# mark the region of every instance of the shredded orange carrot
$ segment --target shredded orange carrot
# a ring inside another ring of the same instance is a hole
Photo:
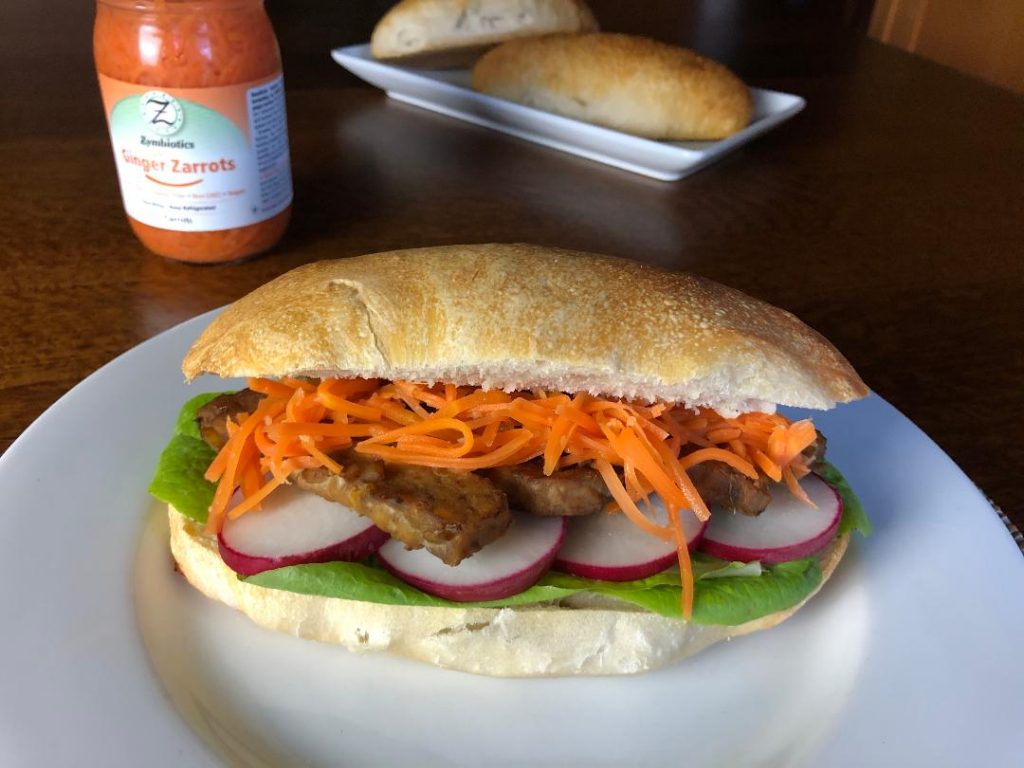
[[[206,471],[207,480],[218,483],[206,529],[218,533],[227,517],[235,518],[256,507],[294,471],[321,466],[336,474],[344,469],[338,450],[350,449],[391,462],[468,471],[517,464],[541,457],[544,474],[588,462],[600,473],[614,501],[611,506],[651,536],[675,542],[679,560],[683,616],[691,616],[693,600],[692,568],[679,513],[689,509],[702,521],[711,515],[686,471],[705,461],[722,461],[753,480],[762,475],[787,485],[796,496],[809,503],[798,482],[810,470],[803,453],[817,437],[810,420],[791,422],[777,414],[749,413],[728,419],[707,408],[693,409],[662,403],[652,405],[539,390],[513,393],[447,384],[430,386],[413,382],[354,379],[253,379],[248,387],[265,396],[251,414],[243,414],[228,423],[228,439]],[[657,523],[636,504],[640,502],[650,512],[653,492],[663,500],[670,516],[667,526]]]
[[[686,539],[679,516],[679,510],[669,506],[668,511],[676,546],[681,582],[684,585],[681,598],[682,602],[681,608],[683,616],[687,618],[691,617],[692,613],[694,597],[692,588],[693,582],[692,564]]]
[[[557,417],[551,427],[546,442],[544,454],[544,465],[543,470],[546,475],[550,475],[555,471],[558,461],[564,452],[576,425],[563,409]]]
[[[791,493],[803,502],[809,506],[816,508],[816,506],[810,498],[806,494],[803,489],[799,484],[791,467],[787,466],[782,469],[782,474],[786,484]]]
[[[669,539],[673,537],[673,533],[670,529],[653,522],[646,517],[638,508],[623,485],[611,464],[602,460],[597,460],[593,464],[601,475],[622,512],[636,525],[646,532],[661,539]]]

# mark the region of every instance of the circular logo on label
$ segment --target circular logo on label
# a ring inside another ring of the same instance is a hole
[[[182,128],[184,121],[184,110],[180,102],[168,93],[157,90],[145,92],[141,99],[141,109],[143,118],[151,131],[162,136],[174,134]]]

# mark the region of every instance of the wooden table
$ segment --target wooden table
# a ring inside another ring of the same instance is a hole
[[[69,4],[61,15],[21,0],[0,27],[0,180],[0,450],[5,449],[49,405],[97,367],[166,328],[231,300],[296,265],[316,259],[430,244],[519,240],[612,253],[707,275],[795,312],[839,346],[872,387],[922,427],[1017,524],[1024,527],[1024,441],[1017,439],[1024,422],[1024,253],[1024,100],[849,33],[790,40],[781,25],[753,20],[739,35],[703,38],[752,84],[796,92],[809,100],[805,113],[709,169],[680,183],[654,182],[395,103],[329,63],[328,48],[365,39],[383,4],[314,3],[300,13],[279,3],[272,8],[284,52],[296,197],[292,229],[274,253],[249,263],[215,268],[190,267],[149,255],[133,238],[124,220],[91,60],[89,3]],[[694,30],[691,15],[672,16],[672,2],[645,16],[605,2],[597,12],[608,28],[647,32],[684,42]]]

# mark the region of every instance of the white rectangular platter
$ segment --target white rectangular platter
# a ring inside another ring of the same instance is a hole
[[[805,102],[800,96],[752,87],[753,119],[745,129],[721,141],[654,141],[524,106],[471,90],[469,70],[420,70],[397,66],[375,60],[370,53],[368,43],[333,49],[332,56],[337,63],[365,81],[384,90],[394,99],[499,131],[558,150],[659,180],[674,181],[688,176],[785,121],[803,109]]]

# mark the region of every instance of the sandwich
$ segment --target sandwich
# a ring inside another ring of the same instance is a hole
[[[625,674],[661,667],[725,639],[776,625],[813,597],[837,566],[853,533],[870,527],[851,488],[825,457],[826,441],[809,419],[790,419],[776,412],[776,405],[823,409],[866,395],[866,386],[836,349],[791,314],[706,279],[605,256],[525,245],[493,244],[412,249],[309,264],[281,276],[231,305],[204,330],[182,363],[188,380],[205,374],[245,381],[186,402],[149,490],[169,505],[170,548],[181,572],[201,593],[244,612],[260,626],[361,651],[384,650],[449,668],[497,676]]]
[[[472,74],[472,86],[475,90],[520,104],[635,135],[658,140],[721,140],[745,128],[752,118],[751,92],[741,79],[723,65],[689,50],[643,37],[595,32],[586,34],[561,34],[509,41],[484,54],[475,64]]]
[[[468,67],[481,53],[502,42],[518,38],[559,33],[594,32],[599,26],[584,0],[403,0],[391,8],[374,28],[371,38],[371,53],[377,59],[407,66],[434,68]]]

